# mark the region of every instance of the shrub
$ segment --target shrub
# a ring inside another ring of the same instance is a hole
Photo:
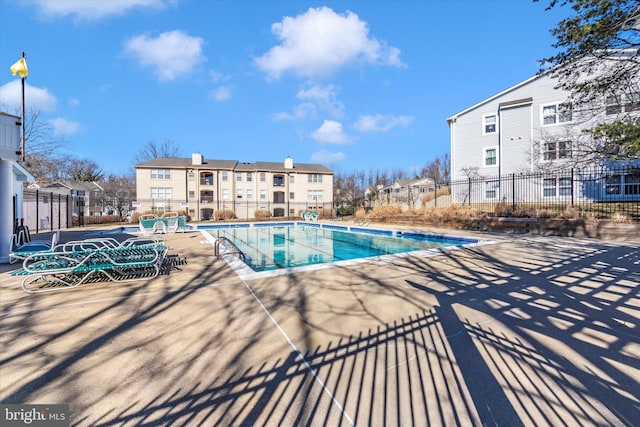
[[[254,211],[254,217],[257,219],[268,219],[272,217],[271,212],[267,210],[258,210]]]
[[[611,221],[615,223],[633,223],[633,219],[628,215],[623,213],[618,212],[614,212],[611,216]]]
[[[235,212],[231,210],[216,210],[214,214],[214,217],[216,221],[235,219],[236,217]]]
[[[401,206],[397,205],[387,205],[385,206],[377,206],[372,209],[369,216],[372,218],[380,218],[396,216],[403,215],[403,211]],[[359,214],[362,210],[362,217],[364,217],[364,209],[359,209],[356,213],[356,218],[360,218]]]

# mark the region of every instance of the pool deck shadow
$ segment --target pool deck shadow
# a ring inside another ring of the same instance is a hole
[[[172,263],[156,279],[119,284],[108,282],[91,283],[73,290],[33,295],[21,291],[19,278],[0,271],[0,403],[69,403],[72,425],[91,426],[140,425],[283,425],[288,426],[387,425],[637,425],[640,418],[640,335],[640,249],[637,244],[552,237],[503,236],[498,243],[444,252],[432,257],[411,256],[244,281],[224,261],[215,259],[212,247],[198,231],[167,236]]]

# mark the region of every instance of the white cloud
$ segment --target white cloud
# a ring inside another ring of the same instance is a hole
[[[292,113],[283,112],[273,113],[273,121],[297,120],[315,116],[316,112],[316,106],[311,103],[302,103],[295,106]]]
[[[77,122],[73,122],[63,118],[56,118],[49,120],[49,122],[53,129],[54,134],[59,135],[63,135],[67,136],[75,134],[80,131],[80,126]]]
[[[43,112],[50,112],[56,109],[57,105],[57,99],[45,88],[38,88],[25,83],[25,107],[27,111],[31,110]],[[22,91],[20,79],[16,79],[0,86],[0,99],[4,108],[9,112],[20,112],[22,107]]]
[[[209,75],[212,82],[217,83],[230,80],[231,76],[230,75],[226,75],[222,73],[218,72],[214,70],[209,70]]]
[[[155,38],[144,35],[135,36],[125,42],[124,53],[131,57],[140,65],[144,67],[152,68],[159,80],[164,81],[174,80],[180,76],[193,72],[197,65],[207,60],[202,51],[203,39],[199,37],[193,37],[179,30],[161,33]]]
[[[80,100],[74,97],[70,97],[68,103],[69,101],[69,105],[73,107],[80,105]]]
[[[376,114],[378,115],[371,115],[361,116],[354,125],[355,128],[361,132],[365,133],[376,132],[386,132],[397,126],[406,127],[413,121],[413,116],[397,116]]]
[[[315,131],[311,134],[311,138],[319,142],[327,143],[340,144],[344,144],[350,142],[350,138],[344,133],[342,124],[336,121],[330,120],[324,120],[323,124]]]
[[[96,20],[110,16],[121,15],[130,10],[135,8],[164,9],[168,3],[172,3],[174,1],[156,0],[31,0],[31,3],[35,4],[39,10],[40,14],[47,18],[52,19],[71,16],[78,20]]]
[[[209,91],[208,96],[209,99],[214,101],[218,101],[219,102],[228,100],[231,96],[231,90],[229,87],[225,86],[221,86],[213,90]]]
[[[335,118],[343,117],[345,108],[343,103],[337,100],[335,87],[331,85],[326,86],[312,85],[307,88],[299,90],[296,97],[303,102],[295,106],[293,113],[281,112],[274,114],[274,120],[284,120],[303,119],[309,117],[317,117],[318,112],[323,112]]]
[[[334,117],[342,117],[344,113],[345,108],[343,103],[337,100],[336,94],[337,90],[333,85],[323,86],[313,85],[307,89],[303,89],[298,92],[296,96],[299,99],[312,102],[317,106],[319,110],[327,113]]]
[[[340,162],[344,161],[346,157],[344,153],[338,152],[333,153],[323,150],[313,153],[310,160],[315,163],[318,163],[326,165],[331,165]]]
[[[321,77],[328,76],[344,66],[358,62],[396,66],[404,66],[399,58],[400,50],[377,40],[369,36],[369,28],[366,22],[361,20],[356,14],[348,11],[344,14],[339,14],[327,7],[309,8],[306,13],[293,17],[286,17],[280,22],[272,24],[271,31],[281,43],[272,48],[262,56],[255,59],[255,64],[271,78],[279,78],[284,72],[291,72],[302,77]]]

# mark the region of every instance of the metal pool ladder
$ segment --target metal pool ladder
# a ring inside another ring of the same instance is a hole
[[[217,259],[222,259],[222,254],[220,248],[225,241],[233,250],[225,252],[225,254],[231,254],[236,253],[243,261],[247,260],[245,254],[239,249],[235,243],[226,237],[222,236],[217,238],[214,245],[214,253]]]

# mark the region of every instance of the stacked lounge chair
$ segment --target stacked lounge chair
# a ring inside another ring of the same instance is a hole
[[[146,237],[128,239],[121,243],[111,239],[92,239],[70,242],[54,247],[49,251],[35,252],[25,257],[23,263],[23,268],[12,273],[13,276],[25,276],[22,282],[22,288],[27,292],[33,293],[75,288],[83,283],[105,279],[117,282],[154,278],[159,274],[161,265],[167,252],[167,246],[163,240]]]

